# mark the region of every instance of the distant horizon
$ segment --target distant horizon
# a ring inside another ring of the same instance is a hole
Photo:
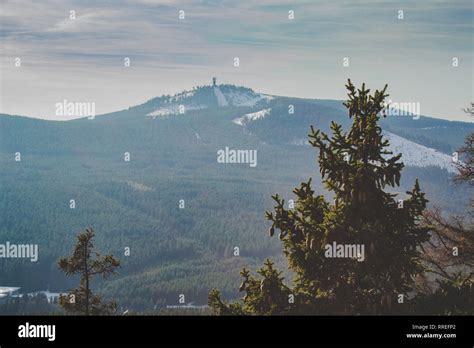
[[[194,85],[193,87],[184,89],[175,93],[168,93],[152,97],[127,107],[98,114],[95,117],[103,116],[126,110],[146,103],[151,100],[167,96],[175,96],[198,88],[209,87],[213,87],[212,84]],[[217,86],[234,86],[238,88],[250,88],[253,92],[274,97],[279,97],[301,99],[305,99],[325,101],[343,102],[347,99],[316,98],[311,98],[286,95],[271,94],[258,91],[248,86],[241,85],[237,85],[230,83],[217,83]],[[0,112],[1,114],[18,117],[22,117],[50,121],[56,121],[63,122],[76,120],[86,118],[85,116],[79,116],[71,118],[50,118],[42,116],[36,116],[6,113]],[[448,121],[471,123],[474,123],[474,119],[461,120],[451,119],[444,117],[438,117],[421,113],[420,117],[425,117]],[[57,102],[61,102],[64,100],[60,100]],[[404,117],[403,115],[398,117]]]
[[[429,2],[421,0],[405,1],[362,0],[358,1],[304,0],[297,1],[273,0],[260,3],[252,1],[203,0],[118,0],[113,2],[85,0],[51,0],[39,2],[35,0],[6,1],[0,2],[0,112],[37,118],[65,120],[54,115],[54,104],[62,99],[95,102],[97,115],[124,109],[160,95],[178,93],[195,85],[209,84],[213,76],[217,76],[219,82],[247,86],[261,93],[310,99],[344,100],[346,95],[344,85],[349,77],[357,86],[363,82],[371,89],[379,89],[388,83],[390,96],[394,101],[419,103],[422,114],[437,118],[472,122],[472,117],[462,111],[473,101],[473,2],[468,0],[458,0]]]

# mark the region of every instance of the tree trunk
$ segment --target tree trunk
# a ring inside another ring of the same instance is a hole
[[[88,316],[89,314],[89,278],[88,261],[87,257],[88,253],[88,246],[86,242],[85,249],[84,261],[85,273],[85,292],[86,290],[85,299],[85,315]]]

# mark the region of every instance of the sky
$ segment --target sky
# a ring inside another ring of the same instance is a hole
[[[379,0],[240,1],[230,0],[108,0],[0,0],[0,112],[47,119],[67,120],[65,116],[55,116],[55,104],[64,100],[76,102],[95,102],[96,114],[121,110],[144,102],[153,97],[189,90],[196,86],[211,84],[212,77],[216,76],[218,82],[245,86],[262,93],[285,96],[327,99],[346,99],[345,83],[348,77],[356,84],[364,83],[373,89],[387,85],[392,102],[419,102],[421,114],[452,120],[473,120],[463,110],[473,99],[473,0],[411,0],[401,1]],[[130,57],[130,67],[123,66],[125,57]],[[234,57],[239,57],[240,66],[234,67]],[[349,66],[343,66],[344,57],[349,58]],[[294,11],[294,19],[289,19],[289,11]],[[75,19],[70,19],[71,11],[75,11]],[[459,66],[452,66],[455,56]],[[178,18],[182,9],[185,19]],[[402,10],[404,19],[398,19]]]

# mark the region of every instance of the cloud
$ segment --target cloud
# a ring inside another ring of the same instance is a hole
[[[99,11],[80,14],[74,14],[74,18],[67,18],[63,19],[55,24],[52,28],[46,29],[47,32],[60,32],[64,33],[71,32],[95,32],[100,31],[106,29],[111,29],[114,27],[106,25],[112,21],[117,19],[118,11],[105,11],[101,10],[103,11]]]

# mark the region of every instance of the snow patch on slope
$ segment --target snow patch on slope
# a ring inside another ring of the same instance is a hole
[[[232,122],[238,125],[243,126],[249,122],[262,118],[270,114],[272,109],[268,107],[268,109],[261,110],[257,112],[246,114],[240,117],[233,120]]]
[[[219,107],[225,106],[246,107],[253,107],[257,105],[260,101],[264,100],[268,101],[273,99],[274,97],[269,95],[259,94],[253,92],[253,91],[232,90],[224,90],[224,92],[217,86],[213,88]]]
[[[176,94],[168,99],[166,102],[169,103],[178,102],[192,97],[195,95],[195,91],[193,90],[189,91],[184,91],[180,93]]]
[[[127,181],[126,183],[133,189],[137,191],[146,192],[151,191],[154,189],[142,183],[137,182],[133,181]]]
[[[385,131],[383,134],[385,139],[388,139],[390,144],[389,149],[395,156],[402,152],[401,162],[410,167],[424,167],[435,166],[446,170],[451,173],[456,173],[456,169],[452,161],[452,157],[436,150],[414,142],[390,132]],[[287,143],[290,145],[301,146],[310,145],[307,138],[298,138]],[[387,157],[391,157],[393,155],[387,155]]]
[[[225,96],[222,92],[219,87],[214,87],[213,90],[215,95],[217,99],[218,104],[220,107],[224,106],[228,106],[228,103]]]
[[[264,94],[260,94],[261,98],[267,100],[265,101],[269,101],[275,99],[275,97],[270,95]]]
[[[232,90],[224,93],[225,97],[229,101],[231,105],[239,107],[243,106],[246,107],[253,107],[262,100],[268,100],[273,97],[267,96],[260,94],[250,93],[246,93],[239,91],[234,91]]]
[[[402,153],[401,161],[405,163],[406,166],[419,167],[437,166],[448,171],[448,172],[455,173],[456,169],[451,157],[434,149],[421,145],[389,132],[383,132],[384,137],[388,139],[390,144],[390,149],[395,154]]]
[[[147,114],[147,116],[156,117],[165,117],[171,115],[176,115],[180,113],[180,105],[176,104],[172,104],[165,107],[160,108],[152,112]],[[188,111],[198,110],[207,108],[207,106],[201,105],[184,105],[184,114]]]
[[[173,96],[169,97],[161,103],[161,107],[147,114],[147,116],[156,117],[166,117],[172,115],[180,114],[180,106],[184,106],[184,114],[188,111],[197,110],[207,108],[207,106],[194,103],[187,101],[194,96],[196,92],[194,89],[190,91],[185,91],[178,93]]]

